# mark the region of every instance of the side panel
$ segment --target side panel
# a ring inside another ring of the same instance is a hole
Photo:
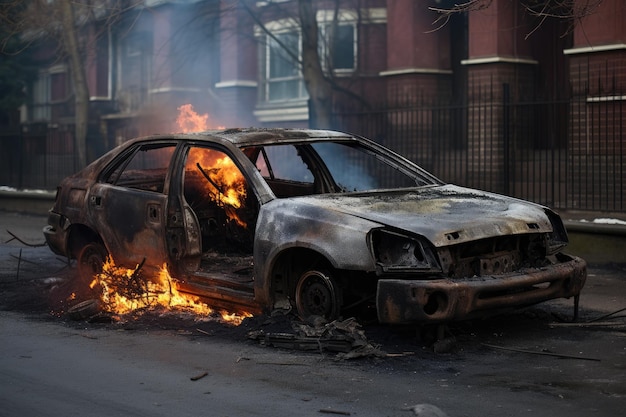
[[[353,216],[345,215],[330,208],[326,209],[301,203],[298,198],[273,200],[261,207],[255,236],[254,249],[255,283],[256,295],[262,303],[267,303],[271,297],[270,278],[275,260],[285,250],[296,247],[310,249],[325,257],[333,267],[340,269],[374,272],[375,268],[374,260],[367,242],[369,231],[381,225]]]
[[[128,267],[134,267],[145,259],[148,265],[161,265],[167,258],[164,239],[167,196],[159,193],[145,191],[113,186],[109,184],[97,184],[92,188],[88,201],[89,211],[92,222],[98,225],[98,230],[115,262]]]

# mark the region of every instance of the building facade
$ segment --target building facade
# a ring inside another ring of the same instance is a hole
[[[610,170],[623,170],[624,159],[606,159],[626,152],[626,139],[621,132],[626,106],[614,107],[626,99],[626,4],[621,0],[577,0],[574,5],[598,5],[572,25],[565,19],[540,19],[518,0],[492,0],[487,8],[451,15],[444,23],[435,9],[454,6],[453,0],[321,0],[312,2],[318,29],[319,62],[332,86],[332,111],[337,115],[335,128],[367,134],[437,171],[432,152],[436,148],[463,153],[461,175],[445,174],[453,182],[478,172],[504,179],[489,188],[514,194],[520,182],[508,177],[528,177],[527,171],[507,167],[512,154],[508,147],[529,146],[539,150],[553,146],[569,148],[566,161],[571,191],[583,195],[603,187]],[[239,126],[317,127],[310,116],[309,97],[299,62],[303,55],[297,0],[240,1],[224,0],[147,0],[114,19],[95,19],[80,29],[90,96],[89,160],[132,136],[179,130],[176,121],[180,105],[191,104],[198,113],[208,115],[208,128]],[[32,84],[30,102],[21,109],[21,124],[24,135],[53,137],[62,143],[71,142],[74,106],[69,66],[52,53],[54,47],[42,43],[36,54],[40,68],[37,80]],[[363,131],[373,112],[424,106],[462,106],[462,116],[454,121],[449,115],[436,123],[430,112],[424,117],[386,117],[379,127]],[[508,104],[561,99],[548,111],[523,112],[510,110]],[[585,174],[589,166],[602,166],[590,184]],[[619,174],[609,187],[623,191],[623,174]],[[436,125],[456,124],[458,129],[444,131]],[[424,143],[418,150],[406,145],[408,141]],[[601,120],[602,129],[591,128],[593,119]],[[599,147],[592,157],[588,150],[593,146]]]

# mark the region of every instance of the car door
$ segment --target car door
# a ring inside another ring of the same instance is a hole
[[[168,260],[165,236],[168,201],[168,183],[171,161],[177,143],[154,143],[152,144],[140,144],[122,158],[115,161],[109,170],[105,170],[103,178],[92,187],[87,202],[91,216],[115,263],[132,268],[144,262],[148,265],[159,266]]]
[[[245,174],[225,150],[204,145],[205,146],[191,146],[186,153],[184,164],[181,164],[183,171],[181,176],[182,186],[181,192],[185,217],[189,217],[190,224],[196,219],[202,238],[202,252],[210,251],[224,253],[251,254],[254,229],[258,212],[258,200],[249,187]],[[192,227],[188,227],[188,234],[194,231]]]
[[[235,305],[244,306],[247,312],[254,304],[254,278],[252,260],[253,242],[259,204],[257,196],[249,186],[248,178],[235,157],[232,150],[215,145],[199,143],[190,145],[177,165],[177,173],[173,175],[172,198],[180,199],[181,217],[184,221],[184,238],[178,265],[179,276],[185,279],[178,283],[179,290],[213,299],[212,305],[222,305],[228,309]]]

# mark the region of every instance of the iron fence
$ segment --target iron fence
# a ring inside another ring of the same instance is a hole
[[[0,186],[5,186],[22,190],[26,189],[53,190],[63,178],[75,172],[77,168],[74,146],[74,138],[71,132],[48,128],[44,126],[31,125],[27,131],[21,132],[6,133],[0,136]]]
[[[338,129],[372,138],[406,156],[446,182],[505,194],[532,201],[562,210],[580,210],[622,212],[626,211],[626,202],[624,194],[626,159],[626,138],[623,131],[626,120],[625,97],[601,100],[590,99],[588,95],[560,100],[513,101],[505,84],[496,95],[489,89],[473,93],[473,102],[461,104],[420,103],[415,105],[358,112],[341,112],[336,115],[336,125]]]
[[[374,139],[408,157],[447,182],[501,193],[533,201],[563,210],[567,209],[618,212],[626,211],[624,191],[626,164],[626,138],[623,133],[626,120],[625,95],[607,94],[597,98],[587,94],[562,100],[537,100],[524,102],[512,100],[505,85],[497,95],[490,90],[474,92],[472,102],[457,104],[424,103],[357,112],[337,112],[336,128]],[[29,126],[28,132],[0,132],[0,185],[23,189],[38,189],[53,190],[61,179],[78,169],[72,132],[56,128]]]

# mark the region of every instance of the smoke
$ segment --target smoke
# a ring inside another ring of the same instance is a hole
[[[343,144],[331,143],[314,143],[313,147],[324,161],[335,181],[344,191],[360,191],[378,188],[380,182],[370,173],[371,163],[363,158],[364,154],[356,149]]]
[[[115,67],[115,98],[118,112],[139,116],[131,119],[138,135],[169,132],[176,126],[177,108],[189,103],[201,114],[208,114],[212,123],[216,126],[228,125],[235,126],[248,120],[237,120],[243,115],[252,113],[251,109],[236,109],[238,103],[224,99],[220,94],[233,91],[216,89],[216,84],[222,81],[221,66],[225,59],[220,46],[233,35],[225,35],[222,30],[219,2],[185,2],[181,4],[156,5],[126,21],[126,26],[122,23],[116,28],[113,43],[119,63]],[[234,61],[239,66],[256,67],[256,54],[242,54]],[[129,130],[118,133],[123,136],[128,136]],[[241,61],[250,57],[250,64]],[[238,74],[226,74],[227,79]]]

